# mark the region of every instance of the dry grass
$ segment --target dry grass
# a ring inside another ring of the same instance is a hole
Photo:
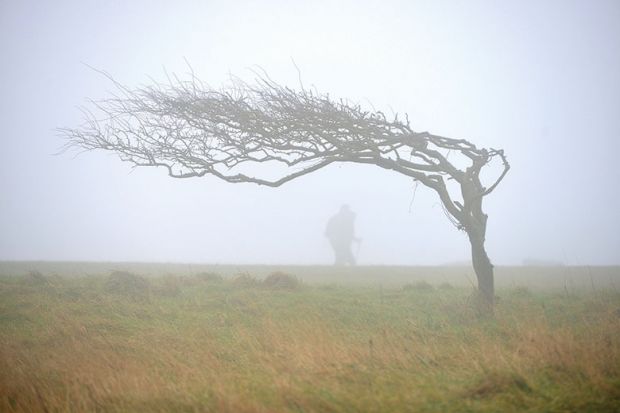
[[[0,278],[0,411],[33,412],[103,411],[220,412],[321,412],[572,411],[620,411],[620,296],[616,292],[568,296],[506,290],[501,293],[495,320],[478,320],[469,304],[469,291],[461,289],[393,289],[326,286],[291,289],[271,289],[247,274],[234,280],[213,282],[214,277],[164,277],[151,279],[137,301],[135,295],[110,292],[107,277],[66,279],[50,278],[45,284],[29,278]]]

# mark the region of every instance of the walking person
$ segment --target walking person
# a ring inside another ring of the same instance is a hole
[[[335,255],[335,265],[340,266],[348,265],[353,266],[357,263],[351,249],[354,241],[359,243],[361,239],[355,236],[355,231],[354,227],[355,221],[355,213],[351,210],[349,206],[345,204],[341,207],[339,212],[330,218],[326,226],[325,235],[329,240]]]

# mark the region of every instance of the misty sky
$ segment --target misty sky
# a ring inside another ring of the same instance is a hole
[[[616,1],[195,1],[0,1],[0,260],[177,261],[181,262],[330,264],[333,256],[323,233],[327,219],[347,202],[357,214],[357,234],[364,239],[358,253],[360,264],[442,264],[469,260],[469,246],[465,234],[452,227],[433,192],[420,186],[415,193],[411,179],[371,166],[341,164],[330,167],[276,189],[223,183],[211,177],[183,180],[170,179],[161,168],[136,169],[105,152],[55,155],[63,144],[54,128],[79,125],[86,98],[102,98],[113,88],[109,81],[83,64],[105,70],[126,85],[135,86],[165,79],[165,70],[186,76],[188,60],[199,77],[216,88],[226,83],[230,73],[252,80],[251,67],[262,66],[276,82],[298,87],[297,63],[305,85],[387,112],[408,112],[413,128],[505,150],[513,169],[483,206],[489,215],[487,242],[489,255],[495,264],[518,264],[529,258],[573,264],[620,264],[620,173],[617,164],[620,152],[620,2]]]

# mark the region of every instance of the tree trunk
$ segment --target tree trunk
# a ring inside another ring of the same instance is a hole
[[[493,315],[494,299],[494,276],[493,267],[487,254],[484,245],[484,236],[479,234],[468,232],[472,250],[472,264],[477,277],[479,298],[479,309],[483,315]]]
[[[479,164],[477,168],[471,167],[468,171],[468,179],[462,182],[461,187],[464,202],[463,211],[460,222],[467,234],[471,245],[472,263],[477,278],[478,288],[478,308],[481,315],[493,316],[495,292],[494,291],[494,278],[493,267],[484,247],[485,242],[487,222],[487,216],[482,209],[482,200],[485,190],[481,184],[477,174],[481,166]]]

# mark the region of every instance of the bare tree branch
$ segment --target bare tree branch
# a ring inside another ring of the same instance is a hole
[[[481,207],[482,198],[492,192],[507,174],[510,166],[502,150],[480,148],[465,139],[453,139],[425,132],[416,132],[412,129],[407,115],[403,121],[396,113],[389,120],[382,111],[370,111],[344,100],[337,100],[311,89],[294,90],[276,83],[263,72],[256,72],[256,80],[251,84],[233,77],[230,87],[221,89],[207,88],[195,75],[190,65],[190,80],[182,80],[174,76],[165,84],[154,82],[150,85],[131,89],[114,80],[108,73],[95,69],[111,81],[117,90],[110,97],[90,103],[96,110],[84,109],[84,124],[78,128],[64,128],[59,131],[66,139],[66,149],[105,150],[115,153],[123,160],[138,166],[164,167],[172,178],[185,178],[211,175],[231,183],[246,182],[276,187],[336,162],[345,162],[375,165],[410,177],[435,191],[454,224],[483,243],[486,229],[486,218]],[[498,158],[503,168],[497,179],[486,188],[480,180],[481,169]],[[450,191],[446,183],[450,178],[461,187],[460,192]],[[448,154],[456,154],[457,160],[448,160]]]

